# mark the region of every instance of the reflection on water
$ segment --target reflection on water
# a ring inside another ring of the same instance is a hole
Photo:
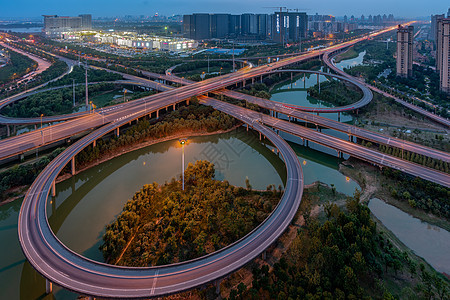
[[[358,53],[358,57],[352,59],[344,60],[340,62],[335,64],[338,68],[342,70],[345,68],[353,67],[358,65],[362,65],[363,64],[363,60],[366,53],[366,51],[365,51]]]
[[[450,232],[438,227],[422,221],[379,199],[375,198],[369,202],[369,207],[371,211],[383,224],[387,228],[394,233],[401,242],[414,251],[417,255],[422,257],[434,268],[438,271],[450,274],[450,257],[449,253],[450,247]]]
[[[181,174],[181,151],[177,141],[169,141],[144,148],[123,155],[85,171],[57,185],[57,196],[48,203],[49,223],[60,239],[73,250],[94,259],[103,260],[98,249],[104,226],[112,221],[121,210],[125,202],[145,184],[154,181],[161,183]],[[199,159],[208,159],[216,164],[216,178],[221,180],[225,179],[235,185],[244,186],[247,176],[255,189],[266,189],[268,184],[283,185],[286,179],[285,165],[272,146],[260,143],[258,136],[241,128],[229,133],[204,137],[191,138],[185,149],[186,164]],[[0,249],[0,299],[36,299],[42,297],[45,291],[44,279],[26,262],[19,245],[17,233],[17,220],[21,201],[16,201],[0,207],[0,238],[2,242]],[[339,162],[338,158],[292,143],[304,170],[305,184],[311,183],[318,179],[329,184],[333,183],[340,192],[352,194],[357,183],[345,181],[345,177],[337,171]],[[75,299],[78,295],[54,286],[54,296],[58,299]]]
[[[327,81],[326,77],[322,75],[308,74],[300,75],[296,77],[291,81],[284,82],[277,85],[274,88],[271,92],[272,94],[271,100],[283,103],[307,107],[319,108],[330,107],[336,107],[328,102],[319,100],[309,96],[308,95],[307,89],[317,84],[319,78],[320,83]],[[338,113],[328,113],[320,115],[333,120],[339,120],[342,122],[350,122],[354,119],[349,115],[343,112],[338,119]]]

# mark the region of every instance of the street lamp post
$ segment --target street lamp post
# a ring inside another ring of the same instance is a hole
[[[75,79],[72,79],[73,83],[73,106],[74,108],[76,104],[75,97]]]
[[[181,139],[179,141],[182,147],[182,188],[183,192],[185,188],[184,169],[184,164],[185,166],[184,159],[184,147],[187,141],[187,139],[185,138]]]
[[[42,144],[44,144],[43,128],[43,116],[45,115],[41,114],[40,116],[41,120],[41,130]]]

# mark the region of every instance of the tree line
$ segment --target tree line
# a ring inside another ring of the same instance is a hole
[[[382,174],[386,177],[386,182],[390,182],[389,189],[393,197],[397,200],[407,202],[411,207],[416,208],[443,218],[450,221],[450,189],[440,185],[416,177],[414,178],[399,171],[388,168],[383,168]]]
[[[360,194],[356,193],[353,197],[348,198],[345,211],[334,204],[326,204],[324,208],[326,217],[326,222],[322,223],[314,219],[300,229],[297,236],[279,262],[274,265],[272,272],[267,265],[260,267],[254,267],[252,286],[248,289],[244,283],[239,284],[237,288],[232,290],[229,299],[369,299],[373,297],[379,299],[397,299],[403,297],[430,299],[446,299],[449,295],[449,286],[446,280],[434,273],[427,271],[424,265],[418,266],[416,262],[411,259],[407,253],[400,250],[378,230],[376,224],[371,218],[369,208],[359,202]],[[387,287],[386,278],[398,276],[400,273],[415,278],[413,287],[406,287],[400,292]]]

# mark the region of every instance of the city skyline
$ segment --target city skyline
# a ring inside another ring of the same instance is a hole
[[[252,1],[245,3],[235,0],[214,2],[202,0],[187,3],[179,0],[169,0],[162,3],[153,3],[147,0],[130,0],[124,8],[123,2],[99,0],[94,3],[86,1],[72,1],[61,7],[60,2],[53,0],[48,0],[37,2],[29,0],[21,0],[3,3],[0,18],[8,18],[21,17],[32,18],[47,14],[69,15],[76,13],[90,13],[95,17],[107,17],[127,15],[151,15],[158,13],[163,15],[186,14],[197,12],[214,13],[241,13],[245,12],[254,13],[272,13],[278,10],[274,6],[282,6],[303,11],[309,14],[332,14],[337,16],[352,15],[358,17],[362,15],[386,14],[391,13],[397,16],[406,18],[427,16],[432,14],[445,13],[448,9],[448,2],[444,0],[435,1],[431,7],[427,2],[417,1],[412,6],[410,1],[404,0],[396,1],[394,5],[392,1],[384,0],[369,3],[353,0],[343,0],[338,3],[330,0],[324,0],[317,2],[308,0],[301,3],[292,0],[284,1],[277,3],[267,0],[256,2]]]

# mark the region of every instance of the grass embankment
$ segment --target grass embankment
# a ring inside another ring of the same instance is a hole
[[[335,63],[338,63],[344,60],[347,60],[356,58],[359,56],[359,52],[355,51],[354,47],[350,47],[348,50],[342,53],[335,57]]]

